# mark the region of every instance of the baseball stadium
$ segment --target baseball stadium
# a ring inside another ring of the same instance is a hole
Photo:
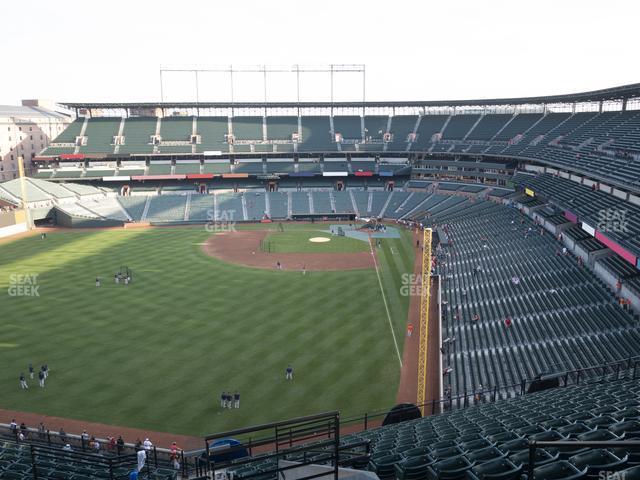
[[[184,69],[195,78],[195,101],[165,99],[167,75],[178,70],[160,69],[160,101],[58,101],[55,118],[64,125],[29,158],[21,145],[15,147],[17,173],[0,184],[0,480],[152,479],[157,480],[291,480],[321,478],[364,480],[640,480],[640,83],[553,95],[443,100],[367,100],[334,99],[334,75],[345,72],[361,75],[364,91],[365,65],[333,65],[311,69],[297,65],[285,71],[297,77],[297,101],[268,101],[266,76],[283,72],[266,66],[248,72],[264,75],[264,102],[233,99],[233,70]],[[198,77],[210,72],[231,74],[231,100],[202,101]],[[319,71],[330,74],[331,100],[301,100],[301,74]],[[18,119],[8,131],[18,139],[43,133],[33,122]]]

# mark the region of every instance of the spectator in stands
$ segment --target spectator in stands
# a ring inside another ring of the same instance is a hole
[[[108,450],[112,453],[116,451],[116,447],[117,445],[115,437],[111,436],[110,436],[108,437],[107,438],[108,441],[107,446]]]
[[[63,448],[64,451],[68,451],[68,452],[72,451],[72,448],[70,444],[68,443],[67,442]]]
[[[147,458],[146,451],[141,448],[137,450],[137,472],[141,472],[145,465],[146,459]]]
[[[621,280],[622,279],[618,279],[615,286],[616,290],[616,293],[620,293],[622,285]]]
[[[142,443],[140,439],[138,438],[135,445],[135,450],[138,451],[141,449],[142,449]]]
[[[18,426],[15,419],[14,417],[10,423],[10,429],[11,433],[15,436],[17,436],[18,430]]]
[[[563,247],[562,250],[562,255],[565,256],[568,254],[568,251],[566,247]]]
[[[472,319],[475,323],[476,322],[480,320],[480,318],[479,314],[475,313],[474,312]]]
[[[119,456],[122,452],[123,452],[125,444],[124,443],[123,437],[120,435],[117,440],[116,445],[117,443],[117,450]]]
[[[66,434],[65,430],[61,427],[58,434],[60,439],[62,443],[66,443]]]
[[[41,421],[38,426],[38,435],[41,440],[45,438],[45,436],[46,430],[44,425]]]
[[[143,443],[144,449],[148,452],[152,449],[153,445],[149,438],[145,438],[144,442]]]
[[[506,327],[509,328],[511,327],[512,323],[512,321],[510,317],[506,317],[506,318],[504,322]]]
[[[26,438],[28,435],[28,429],[25,423],[23,422],[21,422],[20,427],[20,431],[23,435]]]
[[[514,275],[511,279],[512,284],[516,286],[519,285],[520,281],[519,276],[515,275]]]
[[[177,446],[176,442],[173,442],[171,446],[170,453],[170,461],[172,466],[175,470],[179,470],[180,468],[179,457],[179,450]]]
[[[22,389],[28,389],[28,387],[24,373],[21,373],[19,377],[20,387]]]
[[[293,379],[293,369],[291,365],[288,365],[287,369],[286,367],[285,376],[286,380],[290,380]]]

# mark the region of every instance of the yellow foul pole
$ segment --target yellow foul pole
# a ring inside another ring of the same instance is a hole
[[[22,156],[18,156],[18,164],[19,178],[21,193],[21,207],[23,210],[28,231],[33,228],[33,226],[30,212],[28,208],[28,200],[27,195],[26,182],[24,172],[24,160]]]
[[[431,256],[432,236],[432,229],[426,227],[423,232],[423,242],[422,261],[421,284],[420,295],[421,293],[420,314],[420,336],[418,362],[417,403],[421,410],[424,417],[425,410],[427,363],[427,347],[430,299]]]

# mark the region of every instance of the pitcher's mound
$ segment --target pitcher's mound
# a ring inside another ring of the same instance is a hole
[[[310,242],[317,243],[325,243],[330,241],[331,239],[327,237],[313,237],[309,239]]]
[[[265,230],[252,231],[248,230],[221,233],[212,235],[202,247],[206,254],[224,261],[257,268],[276,269],[276,265],[279,261],[283,270],[292,271],[305,269],[307,271],[334,270],[349,270],[375,268],[371,252],[335,253],[268,253],[261,250],[261,242],[269,232]],[[323,242],[331,241],[329,237],[315,237],[309,240],[319,239]]]

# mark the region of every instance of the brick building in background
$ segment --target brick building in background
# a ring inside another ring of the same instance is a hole
[[[0,105],[0,182],[13,179],[18,177],[18,169],[17,156],[24,156],[25,174],[31,174],[31,161],[40,152],[74,119],[72,113],[67,111],[53,103],[41,100],[23,100],[21,106],[14,106]]]

